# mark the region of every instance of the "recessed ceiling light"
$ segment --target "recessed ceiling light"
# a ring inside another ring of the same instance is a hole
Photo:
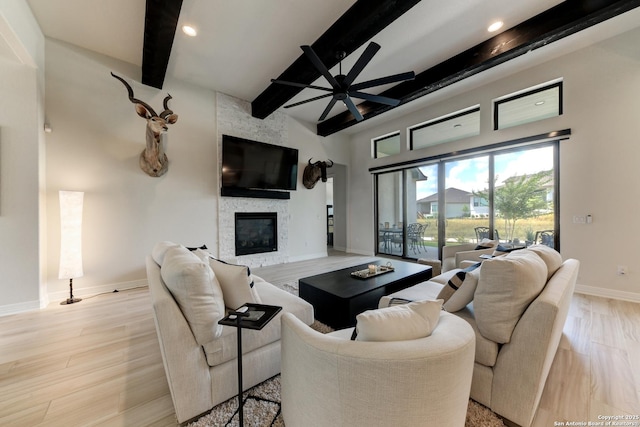
[[[187,25],[183,25],[182,28],[183,33],[191,37],[195,37],[197,35],[197,31],[194,27]]]
[[[502,21],[496,21],[489,26],[488,29],[489,32],[494,32],[500,29],[504,25]]]
[[[539,106],[544,104],[546,102],[543,100],[541,101],[539,101],[534,104],[537,106]]]

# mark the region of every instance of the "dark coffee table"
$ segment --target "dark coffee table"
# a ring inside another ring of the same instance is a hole
[[[366,269],[369,263],[382,266],[387,264],[388,260],[378,260],[373,262],[313,276],[303,278],[299,280],[299,296],[313,305],[316,319],[336,329],[354,326],[356,315],[364,311],[377,308],[381,297],[430,279],[432,275],[430,266],[402,261],[391,261],[395,271],[389,272],[365,279],[352,277],[350,273],[356,271]]]

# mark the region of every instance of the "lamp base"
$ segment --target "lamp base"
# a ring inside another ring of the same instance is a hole
[[[66,305],[76,303],[81,301],[83,299],[79,298],[75,298],[73,295],[73,278],[70,278],[69,285],[70,290],[69,294],[69,298],[66,299],[66,301],[62,301],[59,305]]]

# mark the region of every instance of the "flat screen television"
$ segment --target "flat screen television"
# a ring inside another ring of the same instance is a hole
[[[259,142],[223,134],[222,141],[222,188],[229,188],[269,190],[296,190],[298,165],[298,153],[297,149]]]

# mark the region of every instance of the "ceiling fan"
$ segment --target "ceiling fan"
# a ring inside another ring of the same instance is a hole
[[[333,97],[318,120],[323,122],[337,101],[342,101],[353,115],[357,121],[362,121],[363,117],[353,102],[351,98],[357,98],[392,106],[397,106],[401,100],[361,92],[359,91],[381,85],[415,79],[414,71],[392,75],[355,84],[353,82],[381,47],[376,42],[371,42],[346,76],[342,74],[341,61],[346,56],[345,52],[339,52],[340,67],[338,75],[333,76],[311,47],[307,45],[300,47],[314,66],[325,78],[331,86],[330,88],[275,79],[270,80],[274,83],[298,87],[315,89],[330,92],[319,96],[284,106],[284,108],[290,108],[328,97]]]

